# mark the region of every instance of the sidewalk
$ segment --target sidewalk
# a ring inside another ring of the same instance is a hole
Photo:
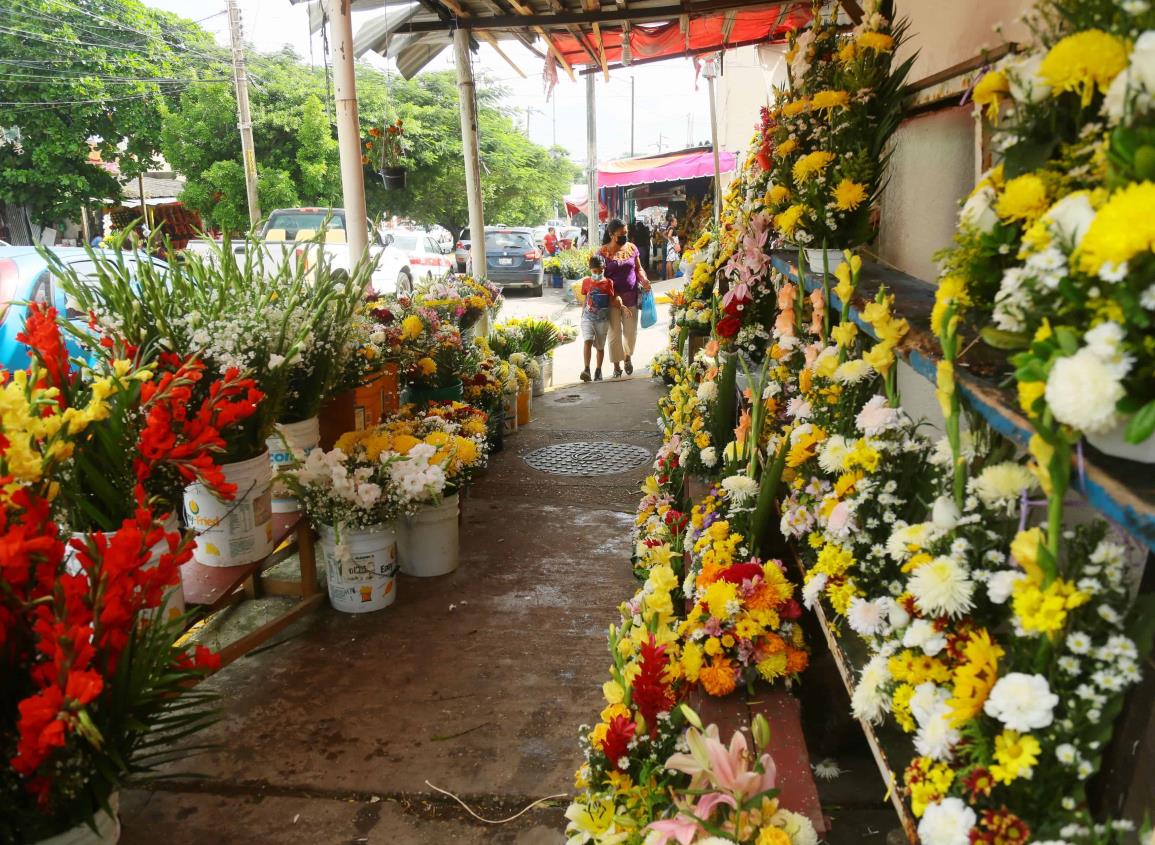
[[[624,474],[583,478],[550,475],[531,469],[521,456],[550,443],[601,440],[657,448],[654,405],[661,391],[650,379],[635,378],[554,390],[535,401],[536,420],[508,441],[465,501],[460,570],[449,576],[426,580],[401,577],[397,604],[379,613],[349,617],[324,608],[261,650],[228,667],[207,683],[222,696],[223,719],[201,739],[218,748],[184,762],[177,770],[201,774],[122,793],[123,845],[234,843],[440,845],[444,843],[562,843],[564,799],[532,810],[507,825],[484,825],[425,781],[456,794],[486,819],[505,819],[540,797],[570,792],[579,757],[576,727],[597,717],[607,668],[606,628],[635,586],[628,565],[633,510],[648,464]]]

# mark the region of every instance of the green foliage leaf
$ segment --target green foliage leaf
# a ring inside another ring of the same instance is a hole
[[[1155,400],[1152,400],[1135,413],[1128,424],[1125,435],[1127,441],[1134,444],[1142,443],[1155,433]]]

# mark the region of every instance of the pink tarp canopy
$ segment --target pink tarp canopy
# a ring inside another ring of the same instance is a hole
[[[599,166],[598,187],[627,187],[664,182],[675,182],[714,175],[714,165],[712,151],[613,161]],[[722,151],[718,156],[722,174],[736,169],[737,153]]]

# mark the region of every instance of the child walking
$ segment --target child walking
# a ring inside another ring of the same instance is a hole
[[[580,376],[582,381],[591,381],[590,367],[592,350],[597,349],[597,366],[592,379],[601,382],[606,340],[609,332],[611,308],[621,308],[628,317],[629,312],[622,303],[622,298],[614,293],[613,282],[604,275],[605,262],[601,254],[593,253],[589,260],[589,275],[582,281],[582,292],[584,300],[581,322],[581,329],[584,342],[584,368]]]

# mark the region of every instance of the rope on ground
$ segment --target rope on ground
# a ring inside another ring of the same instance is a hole
[[[482,817],[466,804],[463,800],[453,793],[432,784],[429,780],[425,780],[425,784],[431,788],[453,799],[459,804],[472,816],[483,823],[497,825],[508,823],[518,818],[530,810],[539,805],[552,800],[570,797],[564,793],[541,798],[531,803],[517,813],[507,818],[498,820],[492,820]]]

